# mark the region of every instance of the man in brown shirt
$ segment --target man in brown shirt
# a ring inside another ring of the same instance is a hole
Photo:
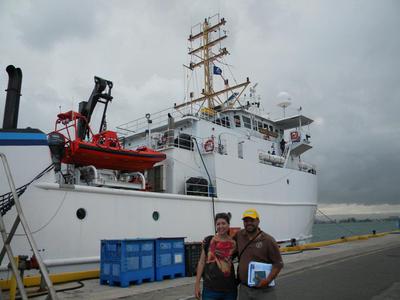
[[[244,228],[236,234],[235,239],[237,243],[239,257],[238,276],[240,281],[239,296],[239,300],[245,300],[249,299],[253,300],[264,299],[271,299],[275,296],[270,293],[273,289],[267,286],[275,279],[283,267],[283,263],[279,248],[274,238],[261,230],[259,227],[259,215],[255,209],[249,209],[244,212],[242,217]],[[248,287],[248,267],[250,262],[258,262],[272,264],[272,269],[267,278],[263,279],[254,287]]]

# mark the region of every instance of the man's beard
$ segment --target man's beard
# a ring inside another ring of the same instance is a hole
[[[249,225],[245,227],[245,230],[250,233],[252,233],[256,232],[257,228],[258,227],[253,225]]]

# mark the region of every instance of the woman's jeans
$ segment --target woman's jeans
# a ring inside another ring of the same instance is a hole
[[[237,291],[230,292],[226,292],[214,291],[203,287],[202,300],[236,300],[237,298]]]

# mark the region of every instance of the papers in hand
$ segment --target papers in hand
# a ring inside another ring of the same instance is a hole
[[[249,263],[248,272],[248,285],[250,286],[254,286],[258,285],[261,280],[267,278],[272,269],[272,264],[263,263],[257,262],[251,262]],[[275,282],[274,280],[268,285],[271,287],[275,286]]]

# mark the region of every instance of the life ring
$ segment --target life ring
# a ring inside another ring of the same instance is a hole
[[[298,131],[292,131],[290,134],[291,140],[294,141],[300,141],[300,137]]]
[[[204,144],[204,148],[205,152],[210,152],[214,151],[214,141],[211,139],[207,140]]]

